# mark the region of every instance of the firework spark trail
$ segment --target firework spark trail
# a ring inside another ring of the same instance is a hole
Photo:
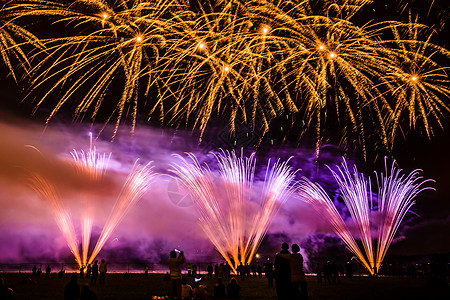
[[[30,182],[34,190],[36,191],[43,201],[50,202],[54,216],[56,222],[62,233],[65,238],[70,250],[73,254],[80,268],[83,264],[82,260],[79,252],[79,247],[75,231],[70,215],[64,206],[59,197],[56,191],[54,186],[47,180],[42,176],[36,173],[32,173],[30,176]]]
[[[133,206],[146,192],[150,187],[152,181],[157,174],[152,171],[153,167],[151,162],[143,166],[142,166],[136,161],[122,188],[120,193],[103,228],[102,232],[88,261],[88,265],[92,263],[106,242],[124,217]]]
[[[384,222],[381,223],[378,229],[378,239],[377,254],[375,264],[378,270],[381,266],[387,251],[403,219],[415,201],[414,198],[421,192],[428,189],[435,190],[431,187],[421,187],[428,182],[432,182],[432,180],[424,180],[419,174],[420,170],[415,170],[406,176],[401,171],[395,167],[393,162],[389,173],[386,161],[385,174],[381,174],[376,178],[381,182],[378,192],[378,211],[380,212]]]
[[[195,198],[195,205],[200,215],[199,224],[219,252],[235,272],[240,263],[245,264],[251,262],[270,225],[272,219],[282,204],[292,194],[291,185],[296,174],[286,162],[280,163],[279,161],[271,166],[269,160],[264,181],[262,195],[258,192],[259,208],[250,207],[255,192],[254,183],[254,176],[256,161],[254,153],[247,158],[241,153],[240,157],[234,152],[223,152],[215,155],[219,168],[219,173],[217,178],[207,165],[201,166],[194,154],[188,154],[188,160],[179,156],[181,163],[172,165],[172,171],[182,182]]]
[[[102,180],[107,170],[111,153],[108,155],[105,153],[101,154],[97,152],[95,147],[92,142],[92,133],[90,133],[90,150],[85,153],[82,149],[79,153],[74,149],[71,154],[79,171],[84,174],[87,172],[91,180],[100,181]],[[88,197],[83,197],[82,204],[82,208],[83,212],[81,217],[82,235],[82,262],[85,267],[87,264],[88,254],[91,235],[92,231],[93,221],[92,211]]]
[[[298,194],[301,200],[313,206],[316,211],[320,215],[331,224],[335,232],[344,242],[350,251],[350,252],[354,254],[362,265],[370,272],[373,270],[366,260],[365,257],[358,246],[353,236],[342,218],[333,202],[320,185],[312,182],[306,178],[302,178],[299,183]]]
[[[350,213],[351,219],[357,227],[360,239],[364,249],[364,255],[357,244],[354,237],[342,218],[333,202],[321,187],[305,178],[299,183],[298,194],[301,200],[312,205],[318,213],[326,217],[336,233],[345,243],[349,249],[358,259],[371,275],[375,274],[380,268],[387,251],[405,215],[414,203],[414,199],[420,192],[433,188],[421,186],[430,181],[418,176],[419,170],[415,170],[406,176],[401,171],[395,167],[395,162],[393,162],[390,172],[386,169],[386,174],[377,175],[378,193],[376,197],[372,197],[371,183],[354,167],[353,174],[349,170],[344,159],[342,167],[338,167],[338,172],[332,172],[340,188],[342,198]],[[370,219],[377,212],[382,222]]]

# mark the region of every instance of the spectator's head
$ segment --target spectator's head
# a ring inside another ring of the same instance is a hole
[[[101,263],[104,263],[106,261],[103,259],[102,258]]]
[[[182,284],[186,285],[187,283],[187,278],[183,277],[182,280]]]
[[[71,276],[71,280],[69,280],[73,283],[77,283],[77,276],[78,275],[74,274]]]
[[[98,260],[94,260],[96,261],[93,263],[98,264]]]
[[[198,288],[199,287],[199,283],[198,282],[194,282],[192,285],[192,288]]]
[[[232,279],[231,277],[230,284],[237,284],[237,280],[233,277]]]
[[[282,250],[288,250],[289,249],[289,245],[285,242],[284,242],[281,247]]]
[[[176,254],[177,255],[175,250],[172,250],[170,253],[170,257],[172,258],[176,258]]]
[[[293,253],[298,253],[300,251],[300,247],[296,244],[293,244],[291,247]]]

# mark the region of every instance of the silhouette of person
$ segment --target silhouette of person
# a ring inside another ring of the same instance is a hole
[[[78,300],[80,296],[80,287],[78,283],[77,275],[75,274],[73,274],[70,279],[69,283],[66,284],[64,291],[64,300]]]
[[[214,269],[214,279],[218,279],[219,275],[219,265],[217,264],[215,264]]]
[[[335,261],[333,261],[331,265],[331,272],[333,283],[340,283],[339,272],[338,266],[337,265]]]
[[[80,279],[84,278],[84,274],[85,266],[81,266],[80,271]]]
[[[96,281],[98,276],[99,271],[98,260],[95,260],[94,265],[92,267],[92,275],[90,283],[92,287],[93,286],[96,285]]]
[[[105,260],[103,259],[102,258],[99,268],[100,276],[99,283],[100,285],[104,285],[105,284],[105,280],[107,271],[107,264]]]
[[[192,275],[195,279],[197,276],[197,266],[195,263],[192,267]]]
[[[83,285],[82,291],[80,296],[80,300],[97,300],[98,298],[95,292],[91,290],[87,284]]]
[[[90,278],[92,273],[92,265],[90,264],[87,265],[86,274],[86,278]]]
[[[208,275],[207,277],[208,279],[212,279],[213,269],[214,269],[211,263],[210,263],[207,268]]]
[[[239,295],[241,287],[240,286],[235,278],[232,278],[226,288],[227,290],[228,299],[229,298],[239,298]]]
[[[290,299],[302,299],[307,300],[308,298],[307,286],[306,277],[303,268],[303,256],[299,252],[300,248],[296,243],[291,246],[292,251],[289,261],[290,262],[291,278],[291,285],[292,291]]]
[[[182,285],[181,290],[182,288],[181,295],[181,299],[185,300],[189,300],[192,299],[193,295],[192,287],[188,284],[187,283],[187,278],[182,278]]]
[[[48,265],[46,269],[46,278],[49,278],[50,277],[51,269],[50,265]]]
[[[225,286],[222,282],[222,279],[219,278],[217,281],[217,283],[214,287],[214,298],[224,298],[226,297]]]
[[[178,299],[181,295],[181,266],[185,261],[185,259],[183,251],[180,251],[178,256],[177,258],[177,253],[174,249],[170,252],[170,256],[168,264],[169,264],[170,276],[170,282],[169,299],[173,299],[176,292]]]
[[[267,278],[268,282],[268,287],[273,287],[273,268],[274,268],[273,264],[268,257],[266,264],[265,262],[264,265],[264,269],[265,277]]]
[[[274,269],[274,277],[276,285],[276,289],[277,295],[279,300],[290,300],[291,280],[291,272],[289,259],[290,259],[289,245],[287,243],[283,243],[281,247],[281,251],[277,254],[275,258]]]
[[[58,273],[58,278],[61,278],[59,279],[63,278],[63,276],[65,272],[64,268],[64,264],[62,264],[61,269]]]
[[[324,264],[323,268],[324,282],[330,284],[331,284],[332,270],[331,263],[332,262],[328,261]]]
[[[346,274],[347,278],[351,279],[352,281],[353,277],[353,268],[351,262],[347,262],[346,265]]]
[[[35,264],[34,267],[32,269],[32,277],[38,276],[37,275],[37,268]]]
[[[144,269],[145,278],[146,277],[148,277],[148,273],[149,269],[147,264],[145,264]]]
[[[187,267],[188,275],[186,276],[191,277],[192,271],[192,267],[190,263],[189,263]]]

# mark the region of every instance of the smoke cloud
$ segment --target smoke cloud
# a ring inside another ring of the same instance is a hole
[[[44,174],[56,188],[62,202],[69,213],[80,241],[81,239],[80,226],[81,202],[87,197],[95,216],[92,236],[90,245],[92,250],[126,177],[137,159],[143,164],[152,161],[159,175],[147,193],[128,213],[114,232],[98,257],[117,262],[144,261],[160,262],[167,259],[169,251],[175,248],[184,250],[188,259],[202,261],[221,261],[220,256],[200,228],[197,215],[187,192],[174,181],[169,172],[170,164],[177,159],[174,154],[185,156],[185,152],[193,152],[202,163],[206,163],[215,171],[215,157],[209,152],[219,150],[202,148],[189,132],[166,133],[162,130],[140,126],[132,136],[123,126],[114,142],[109,141],[108,126],[94,142],[98,152],[112,153],[107,173],[101,183],[95,182],[75,168],[70,152],[74,150],[89,150],[89,133],[98,134],[100,128],[71,124],[67,125],[61,124],[45,128],[22,120],[15,120],[0,124],[0,227],[3,233],[0,238],[1,263],[46,262],[57,262],[74,260],[55,221],[52,206],[33,191],[27,178],[29,171]],[[260,249],[261,255],[271,257],[278,251],[282,242],[301,244],[306,262],[309,255],[320,252],[314,244],[326,242],[324,237],[331,234],[332,230],[325,220],[318,218],[313,209],[293,196],[282,207],[274,219]],[[317,160],[314,148],[304,147],[273,149],[257,155],[256,180],[263,181],[268,163],[291,158],[290,163],[294,169],[298,169],[297,179],[304,176],[319,183],[328,191],[336,191],[336,184],[326,165],[340,164],[342,152],[338,148],[326,145]]]

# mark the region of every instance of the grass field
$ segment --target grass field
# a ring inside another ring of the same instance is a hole
[[[310,299],[344,299],[349,300],[358,299],[377,299],[381,300],[394,299],[450,299],[449,285],[434,287],[427,285],[427,279],[414,279],[391,277],[372,278],[366,277],[356,277],[352,280],[343,277],[340,284],[322,285],[318,284],[315,277],[308,277],[308,287]],[[96,286],[92,288],[96,293],[99,300],[106,299],[110,300],[121,299],[135,300],[140,299],[151,299],[153,295],[163,295],[167,294],[169,284],[164,279],[162,274],[149,274],[148,278],[141,274],[131,274],[130,279],[124,279],[123,274],[107,274],[105,286]],[[55,273],[49,278],[41,277],[32,279],[32,281],[24,282],[26,274],[12,273],[0,273],[1,277],[5,278],[8,285],[14,285],[16,289],[14,293],[16,299],[63,299],[64,286],[70,280],[70,274],[65,274],[63,279],[58,279]],[[244,281],[238,280],[241,287],[241,299],[277,299],[274,288],[268,288],[266,278],[248,278]],[[201,282],[206,285],[212,300],[214,280],[208,280],[204,277]],[[88,283],[88,279],[79,279],[80,285]],[[191,284],[193,279],[189,278]]]

